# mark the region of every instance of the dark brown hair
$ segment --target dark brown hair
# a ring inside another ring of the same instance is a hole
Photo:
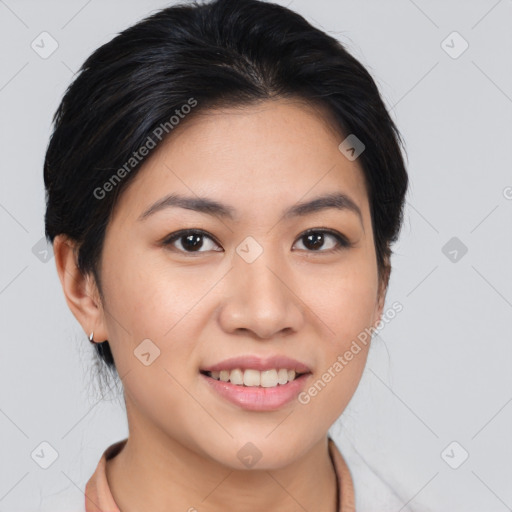
[[[117,199],[139,170],[145,158],[132,159],[150,139],[159,144],[155,134],[193,98],[196,104],[190,114],[217,106],[245,105],[273,97],[295,97],[326,107],[339,126],[341,136],[355,135],[366,147],[357,159],[363,170],[368,193],[380,281],[387,286],[390,270],[391,243],[397,240],[401,224],[408,179],[401,151],[401,137],[384,104],[374,81],[366,69],[336,39],[314,27],[298,14],[277,4],[255,0],[217,0],[212,2],[181,4],[166,8],[130,27],[96,50],[85,62],[64,96],[54,118],[54,128],[44,161],[44,179],[46,190],[45,234],[52,243],[56,235],[65,234],[78,243],[77,263],[82,273],[93,273],[101,295],[100,259],[106,228]],[[95,345],[98,355],[111,369],[116,369],[109,345],[106,341]],[[122,177],[104,195],[105,185],[115,174]]]

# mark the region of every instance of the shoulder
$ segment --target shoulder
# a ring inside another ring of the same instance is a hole
[[[101,457],[94,472],[88,481],[85,488],[85,512],[120,512],[113,498],[107,478],[106,469],[106,462],[117,455],[122,449],[126,443],[127,438],[113,444],[106,448]]]
[[[404,505],[410,497],[402,497],[394,488],[391,482],[387,481],[373,469],[352,444],[348,442],[345,443],[337,442],[341,449],[345,460],[350,470],[354,492],[355,511],[378,512],[394,512],[404,509]],[[404,510],[412,512],[431,512],[427,510],[415,508],[412,505]]]

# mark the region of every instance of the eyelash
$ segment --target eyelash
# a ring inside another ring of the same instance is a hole
[[[299,240],[311,234],[324,233],[330,235],[337,241],[338,245],[334,248],[327,250],[306,250],[306,252],[315,253],[325,253],[329,254],[343,250],[352,247],[353,244],[343,235],[335,230],[320,228],[312,228],[302,233],[297,240]],[[186,236],[186,235],[195,234],[210,238],[216,245],[220,246],[220,244],[208,233],[200,229],[185,229],[173,233],[163,240],[162,244],[165,246],[171,246],[176,241]],[[210,251],[189,251],[173,248],[179,252],[187,254],[199,254]]]

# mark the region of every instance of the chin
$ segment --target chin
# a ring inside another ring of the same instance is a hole
[[[265,429],[265,431],[258,432],[251,436],[246,433],[244,436],[228,438],[223,442],[209,438],[205,453],[213,460],[233,470],[274,470],[281,469],[295,462],[300,455],[300,451],[306,447],[305,441],[309,436],[305,435],[291,438],[286,429],[279,435],[275,432],[269,435],[272,429]]]

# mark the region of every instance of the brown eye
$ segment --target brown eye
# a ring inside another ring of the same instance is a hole
[[[339,250],[350,246],[350,244],[346,237],[335,231],[330,230],[314,229],[315,230],[310,230],[300,236],[299,240],[303,240],[303,244],[306,250],[310,252],[330,252]]]
[[[203,252],[207,252],[211,250],[218,252],[217,250],[212,248],[212,244],[218,247],[217,243],[206,233],[200,230],[184,230],[171,234],[163,243],[164,246],[172,246],[172,248],[185,253]],[[211,241],[205,243],[205,240]]]

